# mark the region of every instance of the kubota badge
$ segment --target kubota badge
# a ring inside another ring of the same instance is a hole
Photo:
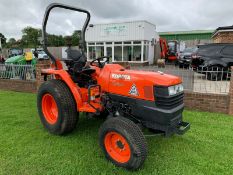
[[[131,79],[130,75],[120,74],[112,74],[112,78],[114,79],[118,79],[129,80]]]
[[[137,88],[135,84],[133,84],[129,92],[130,95],[139,96],[139,94]]]

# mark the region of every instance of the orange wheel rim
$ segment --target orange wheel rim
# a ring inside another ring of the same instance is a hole
[[[109,132],[105,137],[104,141],[105,147],[106,150],[109,155],[116,161],[120,163],[125,163],[129,161],[131,154],[130,146],[129,145],[126,139],[120,134],[116,132]]]
[[[42,99],[42,111],[44,116],[46,120],[49,124],[55,124],[58,118],[58,110],[56,102],[52,95],[48,94],[45,94]]]

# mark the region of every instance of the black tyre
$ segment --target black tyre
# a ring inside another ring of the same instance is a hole
[[[76,103],[69,89],[65,83],[63,81],[59,80],[51,80],[42,84],[38,91],[37,102],[38,111],[40,118],[41,121],[43,125],[50,133],[58,135],[62,135],[70,132],[74,130],[78,121],[79,114],[77,111],[76,107]]]
[[[117,166],[127,168],[125,169],[135,170],[142,166],[147,156],[147,145],[146,140],[139,126],[130,120],[122,117],[116,117],[114,118],[110,118],[104,122],[99,131],[99,136],[100,146],[104,153],[106,158],[110,161]]]

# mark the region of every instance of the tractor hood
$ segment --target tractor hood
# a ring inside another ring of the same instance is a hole
[[[175,85],[182,83],[181,79],[178,77],[171,75],[165,74],[161,72],[154,72],[135,70],[129,70],[125,69],[121,66],[116,64],[108,64],[110,65],[105,65],[105,66],[100,72],[98,78],[98,83],[102,85],[102,90],[110,93],[125,96],[142,99],[145,100],[154,100],[154,87],[157,86],[162,86],[167,87]]]
[[[139,81],[143,83],[143,82],[147,84],[148,83],[158,86],[170,86],[174,85],[179,84],[181,83],[181,79],[178,77],[172,75],[166,74],[162,72],[152,72],[148,71],[134,70],[127,70],[123,71],[115,71],[116,74],[120,74],[129,75],[131,81]]]

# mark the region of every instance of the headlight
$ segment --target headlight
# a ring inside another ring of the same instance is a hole
[[[179,85],[176,85],[168,87],[168,92],[169,96],[171,96],[177,94],[181,92],[183,92],[184,88],[183,90],[183,85],[181,84],[177,84]]]

